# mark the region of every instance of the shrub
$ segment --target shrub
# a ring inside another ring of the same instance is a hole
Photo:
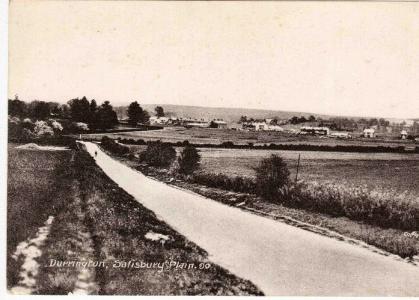
[[[160,141],[154,142],[149,142],[147,147],[145,151],[141,152],[140,157],[140,161],[144,162],[151,166],[160,167],[168,167],[175,160],[176,156],[176,151],[171,145],[164,143]]]
[[[265,199],[272,200],[280,195],[280,189],[289,183],[289,171],[285,162],[280,156],[274,154],[267,158],[263,159],[260,163],[258,167],[255,168],[256,174],[256,180],[257,190],[258,194],[265,198]]]
[[[229,141],[228,141],[221,143],[221,144],[220,146],[224,148],[233,148],[235,146],[233,142]]]
[[[53,128],[52,128],[44,121],[36,121],[35,124],[34,130],[34,134],[38,137],[44,137],[53,136],[54,134]]]
[[[255,193],[256,185],[254,181],[250,178],[237,176],[235,177],[231,177],[221,174],[202,173],[198,173],[193,175],[191,179],[192,182],[204,185],[210,187],[223,189],[227,190],[231,190],[236,192],[249,193]]]
[[[60,123],[55,120],[50,120],[50,124],[52,128],[55,132],[59,132],[63,131],[63,127],[61,123]]]
[[[200,160],[201,158],[197,150],[194,146],[188,145],[183,149],[179,158],[178,157],[179,170],[178,168],[179,173],[187,175],[191,174],[199,168]]]
[[[89,130],[88,124],[81,122],[75,122],[71,124],[73,125],[72,126],[76,132],[90,131]]]
[[[104,136],[101,141],[101,146],[106,150],[116,155],[121,156],[128,154],[130,152],[128,147],[121,144],[106,136]]]

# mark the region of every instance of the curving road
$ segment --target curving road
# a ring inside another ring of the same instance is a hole
[[[267,295],[356,296],[419,296],[419,268],[397,260],[377,254],[363,248],[335,240],[227,206],[193,193],[175,188],[151,179],[113,159],[100,150],[96,144],[84,142],[88,151],[94,158],[94,151],[98,152],[96,161],[103,171],[121,187],[172,227],[208,252],[210,260],[224,267],[240,277],[251,280]]]

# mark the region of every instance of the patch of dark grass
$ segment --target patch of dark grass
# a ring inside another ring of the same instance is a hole
[[[8,287],[12,287],[18,282],[19,278],[18,274],[21,263],[16,261],[11,257],[19,243],[35,235],[39,227],[41,227],[50,215],[54,215],[63,207],[63,194],[65,194],[65,190],[63,186],[66,179],[69,161],[71,157],[71,151],[42,151],[24,150],[16,149],[17,144],[9,144],[8,150],[7,211],[7,281]]]

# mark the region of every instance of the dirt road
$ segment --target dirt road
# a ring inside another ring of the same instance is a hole
[[[109,177],[146,207],[152,210],[163,220],[189,239],[208,251],[211,260],[243,278],[248,279],[260,287],[266,295],[301,295],[324,296],[328,295],[363,296],[419,296],[419,268],[383,255],[374,253],[369,250],[332,239],[227,206],[193,193],[175,188],[151,179],[113,159],[100,150],[95,143],[85,142],[87,149],[94,158],[97,150],[96,162]]]

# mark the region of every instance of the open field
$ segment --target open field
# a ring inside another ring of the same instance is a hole
[[[333,138],[329,138],[317,136],[305,136],[282,132],[261,132],[239,131],[227,129],[193,128],[189,129],[181,127],[167,127],[162,130],[139,131],[99,134],[88,134],[82,135],[87,138],[100,140],[104,134],[112,138],[141,139],[148,141],[161,140],[167,142],[182,142],[186,140],[194,144],[220,144],[224,142],[230,141],[238,145],[245,145],[252,143],[255,145],[260,145],[272,143],[291,144],[299,144],[322,145],[334,146],[339,145],[372,146],[392,146],[415,145],[413,142],[394,139],[387,139],[377,138],[371,139],[361,138],[357,138],[346,140]]]
[[[66,193],[67,185],[67,180],[62,176],[64,168],[68,167],[69,161],[72,153],[68,151],[45,151],[16,149],[17,144],[8,144],[8,184],[7,223],[7,278],[9,287],[15,285],[19,279],[17,274],[22,261],[15,261],[11,257],[19,243],[35,235],[38,229],[47,220],[50,215],[54,215],[63,205],[63,197]]]
[[[344,184],[350,186],[366,185],[371,188],[393,189],[399,192],[406,192],[419,194],[419,154],[377,153],[352,153],[330,152],[302,151],[258,150],[199,148],[202,159],[201,164],[202,170],[208,173],[219,173],[236,176],[254,176],[253,168],[257,166],[260,160],[273,154],[278,154],[284,158],[288,165],[291,173],[291,179],[295,177],[298,154],[301,155],[299,174],[298,178],[308,181],[312,181]],[[146,147],[129,145],[133,151],[142,151]]]
[[[298,154],[301,154],[299,173],[299,178],[309,181],[325,182],[329,182],[352,185],[364,185],[374,188],[396,189],[401,192],[407,191],[419,193],[419,154],[395,154],[379,153],[375,154],[359,153],[316,152],[310,151],[299,152],[293,151],[236,150],[224,149],[205,149],[201,149],[203,171],[211,172],[218,172],[231,175],[241,175],[254,176],[254,168],[263,157],[267,157],[272,154],[278,154],[284,158],[290,169],[292,179],[295,176],[297,164]]]

